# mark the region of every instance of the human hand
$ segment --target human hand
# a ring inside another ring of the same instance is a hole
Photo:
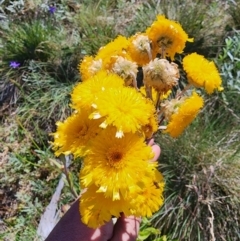
[[[107,241],[135,241],[138,235],[141,219],[133,216],[126,217],[123,213],[117,220],[116,225],[113,224],[112,220],[107,223],[99,228],[95,229],[90,228],[81,222],[81,217],[79,211],[79,198],[70,208],[67,212],[52,231],[45,241]],[[148,143],[149,146],[151,146],[154,153],[154,157],[150,162],[155,161],[159,158],[161,151],[160,147],[154,143],[154,139],[151,139]]]

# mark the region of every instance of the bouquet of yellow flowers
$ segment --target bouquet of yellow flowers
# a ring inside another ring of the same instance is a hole
[[[83,158],[83,164],[80,173],[80,188],[87,190],[81,195],[80,210],[82,221],[90,227],[95,228],[100,226],[109,221],[113,216],[118,217],[123,213],[126,215],[145,216],[149,217],[161,207],[163,203],[164,180],[162,175],[157,169],[157,164],[150,161],[154,155],[152,149],[146,142],[155,134],[159,132],[168,134],[175,138],[179,136],[194,119],[204,105],[203,98],[197,93],[196,88],[203,87],[207,93],[212,93],[216,90],[222,90],[220,76],[214,63],[195,53],[187,55],[183,58],[182,64],[189,83],[184,89],[180,90],[178,83],[180,76],[178,65],[174,61],[174,55],[182,53],[187,41],[193,41],[182,28],[180,24],[160,15],[144,33],[137,33],[129,38],[119,36],[111,42],[99,49],[95,56],[85,56],[79,65],[79,69],[82,81],[76,84],[71,94],[71,107],[74,111],[64,122],[57,122],[57,129],[54,135],[53,148],[56,155],[65,154]],[[143,86],[139,85],[137,76],[140,68],[143,72]]]

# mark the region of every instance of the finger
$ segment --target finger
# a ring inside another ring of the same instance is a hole
[[[152,139],[151,139],[148,141],[147,142],[148,145],[151,146],[155,144],[154,141],[153,137]]]
[[[152,147],[152,150],[154,154],[154,156],[150,161],[150,162],[154,162],[157,161],[158,157],[159,158],[161,152],[161,148],[155,143],[153,138],[148,141],[148,145]]]
[[[114,226],[113,235],[110,241],[136,241],[136,239],[138,235],[141,219],[133,216],[126,217],[123,213],[120,218],[119,218]]]
[[[150,161],[150,162],[154,162],[157,161],[161,153],[161,147],[160,149],[159,145],[155,144],[151,146],[152,148],[153,153],[154,151],[154,156]]]
[[[113,233],[113,223],[111,219],[109,222],[108,222],[102,226],[96,229],[94,230],[93,228],[94,231],[91,236],[87,237],[86,241],[90,241],[88,240],[95,241],[108,241],[112,235]],[[83,241],[83,239],[79,239],[82,241]]]

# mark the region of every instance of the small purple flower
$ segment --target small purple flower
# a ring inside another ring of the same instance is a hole
[[[9,66],[14,69],[18,68],[20,65],[20,63],[16,61],[10,61],[10,65]]]
[[[55,10],[56,12],[56,7],[52,6],[49,6],[49,12],[50,14],[54,14]]]

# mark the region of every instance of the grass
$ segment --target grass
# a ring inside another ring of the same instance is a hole
[[[223,77],[225,91],[211,97],[206,96],[205,109],[191,127],[179,139],[174,140],[165,135],[160,135],[157,140],[161,146],[160,166],[166,180],[165,205],[149,221],[158,231],[152,230],[145,240],[153,240],[161,234],[163,240],[202,240],[228,240],[234,241],[239,239],[239,208],[240,204],[239,189],[239,159],[239,102],[240,98],[239,65],[239,32],[231,30],[239,28],[238,14],[239,8],[230,1],[214,1],[206,6],[204,1],[144,1],[105,0],[93,1],[82,1],[81,4],[62,1],[56,1],[57,12],[50,16],[46,2],[39,1],[13,1],[3,1],[0,10],[1,17],[0,30],[0,85],[1,89],[0,100],[0,151],[0,198],[3,202],[0,211],[0,240],[35,240],[38,222],[54,191],[61,172],[62,162],[54,157],[50,144],[51,138],[48,134],[55,130],[56,121],[65,119],[70,113],[69,102],[69,94],[74,85],[80,80],[77,67],[83,56],[94,54],[97,50],[120,34],[129,36],[139,31],[144,31],[155,18],[157,13],[163,13],[168,17],[179,21],[190,36],[195,38],[195,44],[187,46],[187,51],[195,50],[214,60],[218,65]],[[77,160],[70,166],[69,171],[75,192],[79,193],[78,176],[81,161]],[[63,191],[59,205],[66,204],[75,199],[67,184]],[[13,60],[21,62],[19,69],[11,69],[8,62]],[[143,223],[142,232],[146,230]]]
[[[50,43],[49,38],[50,40],[51,34],[54,34],[54,29],[49,25],[42,25],[40,21],[35,21],[31,23],[25,23],[21,26],[10,26],[9,32],[5,32],[6,39],[3,41],[6,41],[5,47],[5,51],[3,54],[3,61],[9,62],[7,61],[15,60],[19,62],[23,65],[25,61],[30,60],[35,60],[46,61],[51,55],[54,49],[54,45]]]
[[[162,148],[162,155],[160,159],[160,166],[166,181],[167,186],[165,195],[166,197],[164,207],[153,217],[152,222],[171,238],[177,238],[180,240],[210,240],[215,237],[218,240],[224,240],[223,236],[229,240],[237,240],[239,233],[239,179],[240,154],[238,145],[239,141],[239,130],[228,130],[228,135],[226,135],[227,129],[221,130],[216,130],[210,126],[202,123],[199,119],[199,122],[195,123],[191,127],[184,135],[176,140],[162,136],[158,138]]]

